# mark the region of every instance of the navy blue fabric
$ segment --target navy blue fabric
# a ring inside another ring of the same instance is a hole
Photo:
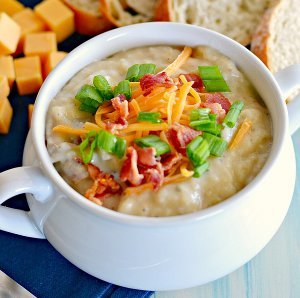
[[[47,240],[40,240],[23,237],[0,231],[0,269],[38,297],[73,297],[84,298],[88,297],[95,298],[104,298],[109,297],[120,298],[125,297],[142,298],[151,296],[152,292],[129,289],[110,284],[90,276],[73,265],[63,257],[51,246]],[[29,103],[34,103],[36,95],[24,96],[19,96],[15,87],[9,97],[14,113],[10,131],[8,135],[0,135],[0,172],[14,167],[21,166],[23,149],[28,129],[28,118],[27,109]],[[59,49],[68,52],[81,43],[88,39],[86,37],[75,34],[59,45]],[[10,207],[28,210],[28,206],[24,195],[20,195],[6,202],[4,205]],[[40,1],[21,1],[27,6],[32,7]]]

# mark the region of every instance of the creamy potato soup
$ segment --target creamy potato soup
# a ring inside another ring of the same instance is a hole
[[[56,169],[68,184],[88,199],[99,205],[127,214],[157,217],[178,215],[194,212],[216,204],[230,197],[246,186],[262,169],[271,150],[272,140],[271,120],[268,111],[246,77],[240,72],[232,61],[215,50],[201,46],[192,49],[187,47],[153,46],[123,51],[101,61],[96,61],[83,69],[72,78],[53,99],[49,107],[46,126],[47,148]]]

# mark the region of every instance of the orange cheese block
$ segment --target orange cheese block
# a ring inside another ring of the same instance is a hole
[[[15,54],[19,54],[23,52],[23,48],[25,37],[27,34],[35,32],[40,32],[45,30],[46,28],[45,23],[38,17],[36,15],[30,8],[27,8],[13,15],[13,20],[17,23],[18,23],[21,28],[21,37]]]
[[[11,16],[16,13],[24,9],[24,7],[19,1],[13,0],[0,0],[0,13],[3,12],[4,12]]]
[[[11,56],[0,56],[0,75],[5,76],[7,77],[10,88],[11,90],[15,79],[15,73],[13,59]]]
[[[32,116],[34,105],[33,104],[29,104],[28,107],[28,118],[29,128],[31,126],[31,122]]]
[[[24,52],[25,56],[39,56],[41,59],[41,61],[44,61],[49,53],[57,50],[56,36],[55,33],[51,32],[41,32],[39,33],[31,33],[26,35],[24,43]]]
[[[31,57],[27,57],[15,59],[14,61],[16,76],[16,81],[19,94],[22,95],[37,93],[43,82],[42,78],[41,65],[40,58],[37,56],[33,56]]]
[[[52,52],[48,54],[46,60],[45,59],[44,70],[44,77],[47,77],[48,75],[56,66],[67,54],[66,52],[59,51],[57,52]]]
[[[0,13],[0,55],[4,55],[13,53],[16,51],[17,45],[19,41],[21,33],[21,29],[19,25],[10,17],[5,13]]]
[[[0,74],[0,99],[8,97],[8,96],[10,92],[10,88],[8,82],[8,80],[6,76],[1,76]]]
[[[57,40],[59,43],[68,37],[73,33],[75,29],[74,18],[74,14],[68,7],[58,0],[46,0],[35,6],[34,10],[37,15],[46,23],[48,28],[56,34]]]
[[[6,97],[4,98],[0,98],[0,133],[3,134],[7,134],[9,131],[10,126],[12,118],[13,112],[13,110],[8,99]]]

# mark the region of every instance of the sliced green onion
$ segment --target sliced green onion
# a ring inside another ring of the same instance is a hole
[[[200,136],[199,136],[189,143],[186,150],[187,150],[187,155],[194,166],[196,167],[201,165],[206,161],[210,154],[209,147],[209,145],[205,139],[204,139]]]
[[[152,64],[133,64],[128,70],[126,76],[126,80],[128,80],[132,82],[137,82],[146,74],[153,74],[156,68],[156,65]]]
[[[154,64],[141,64],[139,70],[138,81],[146,74],[154,74],[156,67],[156,65]]]
[[[114,96],[112,89],[110,85],[104,76],[100,75],[94,77],[93,82],[94,85],[99,92],[101,96],[104,100],[109,100],[113,98]]]
[[[90,111],[93,113],[95,113],[97,109],[103,102],[103,100],[100,94],[97,89],[93,86],[87,85],[83,85],[77,93],[75,97],[76,99],[80,101],[82,105],[81,105],[79,109],[85,111]]]
[[[147,147],[151,147],[155,148],[156,152],[156,156],[159,156],[163,154],[167,153],[171,151],[170,146],[165,142],[161,140],[158,136],[154,135],[148,135],[148,136],[141,138],[135,139],[135,141],[134,141],[138,146],[142,148]]]
[[[198,120],[203,117],[206,116],[208,116],[211,111],[211,109],[207,108],[202,108],[198,109],[195,109],[190,112],[190,121],[194,121]]]
[[[160,123],[163,121],[159,118],[161,118],[161,114],[158,112],[139,112],[138,118],[137,119],[138,121],[142,121],[154,123]]]
[[[117,95],[124,94],[126,96],[127,100],[131,99],[132,95],[131,96],[131,91],[130,84],[128,80],[124,80],[120,82],[119,83],[115,88],[114,91],[114,96],[119,96]]]
[[[89,163],[91,161],[94,151],[96,147],[97,141],[97,134],[95,131],[91,131],[86,135],[86,139],[80,144],[79,148],[82,159],[85,164]],[[94,139],[90,145],[90,140],[93,136],[94,138]]]
[[[198,66],[198,70],[201,78],[203,79],[201,80],[219,80],[223,79],[223,77],[218,66]]]
[[[227,148],[227,142],[221,138],[216,136],[209,133],[204,133],[203,136],[204,139],[208,142],[210,151],[210,154],[218,157],[222,156],[225,151]]]
[[[117,139],[114,150],[114,154],[116,154],[118,158],[122,158],[124,156],[126,149],[126,140],[121,138],[117,137]]]
[[[205,162],[201,165],[196,167],[193,169],[194,173],[193,177],[198,178],[202,176],[208,169],[209,168],[209,164],[207,161]]]
[[[209,92],[229,92],[230,90],[230,89],[225,80],[223,79],[219,80],[203,80],[204,86],[205,86],[205,90]]]
[[[195,125],[197,126],[192,126],[193,124],[193,122],[190,123],[190,127],[191,126],[195,129],[199,131],[209,132],[210,133],[219,136],[221,133],[222,126],[216,122],[215,121],[211,121],[211,122],[205,124]]]
[[[244,103],[241,101],[235,101],[231,106],[228,112],[223,121],[224,122],[222,123],[231,128],[235,125],[242,110],[244,106]]]
[[[115,149],[115,145],[117,141],[117,137],[107,131],[103,130],[98,134],[98,141],[97,145],[99,149],[100,148],[104,150],[108,153],[113,153]]]
[[[79,107],[80,112],[81,111],[88,112],[94,114],[96,113],[97,109],[97,108],[94,107],[86,104],[85,103],[81,103]]]

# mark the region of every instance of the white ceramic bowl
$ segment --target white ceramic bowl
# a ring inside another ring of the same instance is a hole
[[[41,88],[36,101],[32,125],[32,133],[28,137],[24,154],[24,167],[9,170],[0,174],[0,203],[19,193],[28,193],[29,213],[0,206],[0,229],[22,235],[41,238],[46,237],[59,252],[75,265],[94,276],[112,283],[132,288],[151,290],[171,290],[195,286],[209,282],[227,274],[245,263],[261,250],[276,232],[283,220],[291,200],[295,181],[295,160],[289,128],[287,109],[282,96],[296,87],[299,81],[300,67],[295,66],[284,71],[277,76],[282,92],[275,79],[261,61],[245,48],[231,39],[209,30],[193,26],[170,23],[146,23],[113,30],[98,36],[81,45],[69,54],[49,76]],[[168,45],[207,45],[215,48],[233,60],[241,70],[248,77],[267,105],[273,121],[273,146],[265,166],[255,179],[241,191],[229,199],[213,207],[191,214],[166,218],[148,218],[125,215],[100,207],[86,199],[69,186],[56,171],[49,158],[45,144],[45,118],[50,101],[72,76],[85,66],[98,59],[104,58],[121,50],[142,46],[163,44]],[[293,130],[299,125],[294,106],[290,114]],[[299,100],[292,104],[299,107]]]

